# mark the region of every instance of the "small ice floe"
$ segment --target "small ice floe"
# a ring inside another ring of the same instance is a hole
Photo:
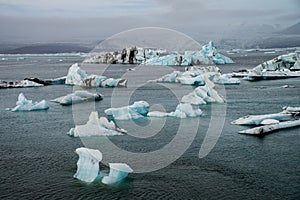
[[[49,84],[50,85],[61,85],[65,84],[66,78],[66,76],[62,76],[64,77],[60,77],[52,79],[45,79],[45,82]]]
[[[285,85],[281,86],[281,88],[295,88],[295,86],[291,85]]]
[[[127,177],[128,175],[128,173],[132,173],[133,171],[131,167],[124,163],[109,163],[110,171],[108,176],[103,177],[102,182],[102,183],[110,185],[117,183],[121,181]]]
[[[90,183],[94,181],[98,176],[99,172],[99,163],[102,159],[102,153],[98,150],[97,150],[81,147],[82,148],[77,148],[75,152],[78,154],[79,158],[77,164],[77,170],[73,177],[85,182]]]
[[[34,102],[31,100],[27,100],[23,93],[20,93],[18,97],[18,101],[16,103],[16,107],[12,108],[8,108],[5,110],[9,110],[15,112],[32,111],[45,110],[49,109],[49,107],[48,103],[44,100],[43,100],[39,102]]]
[[[282,129],[296,127],[296,126],[300,126],[300,121],[299,119],[297,120],[281,122],[275,124],[267,125],[262,126],[249,129],[241,131],[238,132],[241,134],[259,135],[261,135],[274,131]]]
[[[172,112],[169,113],[157,111],[153,111],[148,113],[148,117],[170,117],[183,118],[198,117],[202,115],[203,113],[200,108],[196,108],[190,104],[182,103],[180,103],[176,108],[176,110]]]
[[[102,95],[98,93],[92,93],[82,90],[78,91],[75,91],[74,93],[51,100],[53,102],[58,103],[62,105],[70,105],[84,102],[89,101],[99,101],[103,99]]]
[[[98,112],[91,112],[89,119],[87,123],[83,125],[76,125],[75,128],[71,128],[69,132],[67,133],[69,136],[78,137],[100,136],[109,136],[122,135],[128,131],[125,130],[117,127],[115,123],[112,121],[108,121],[108,119],[104,117],[98,117]]]
[[[149,104],[145,101],[139,101],[135,102],[131,105],[118,108],[110,108],[105,110],[106,115],[111,116],[115,119],[118,120],[126,120],[137,119],[141,118],[146,117],[148,112],[149,112]]]
[[[281,109],[283,109],[282,113],[287,113],[295,115],[299,115],[300,113],[300,107],[294,107],[286,106]]]
[[[29,80],[23,80],[19,82],[13,82],[1,81],[0,84],[0,88],[19,88],[36,87],[41,87],[45,85]]]
[[[219,78],[219,79],[214,82],[218,84],[229,85],[236,85],[240,84],[240,80],[238,78],[234,78],[233,79],[232,74],[222,74]]]
[[[96,75],[92,74],[93,75],[88,75],[85,71],[80,68],[77,63],[75,64],[74,64],[69,68],[68,73],[66,77],[65,84],[72,85],[84,86],[89,87],[126,87],[127,81],[128,80],[121,79],[117,79],[109,78],[105,76]]]

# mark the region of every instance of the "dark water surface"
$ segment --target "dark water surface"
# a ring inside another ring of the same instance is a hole
[[[0,89],[0,96],[0,155],[0,168],[1,172],[0,187],[0,199],[300,199],[300,147],[299,128],[282,130],[263,137],[255,137],[237,134],[238,131],[247,128],[230,124],[230,122],[244,115],[255,114],[275,113],[280,111],[283,106],[300,106],[300,78],[253,82],[241,81],[241,85],[231,86],[226,86],[227,106],[227,113],[223,130],[221,135],[213,150],[205,157],[200,159],[198,155],[211,118],[211,105],[201,107],[205,115],[199,119],[199,127],[186,127],[186,134],[192,131],[198,131],[190,146],[181,157],[167,167],[149,173],[133,173],[123,182],[114,186],[106,186],[99,182],[85,184],[73,178],[76,168],[77,156],[74,152],[76,148],[84,146],[93,146],[96,142],[101,142],[101,138],[90,138],[86,139],[72,138],[66,135],[67,131],[74,126],[74,110],[70,107],[64,107],[51,102],[49,111],[21,113],[14,113],[4,110],[8,107],[14,107],[19,93],[23,92],[27,98],[37,101],[44,99],[49,100],[72,92],[74,87],[61,85],[36,88],[14,89]],[[7,60],[0,60],[0,80],[20,80],[26,77],[53,78],[66,75],[69,66],[75,62],[81,62],[83,58],[76,56],[51,57],[43,56],[38,57],[22,56],[26,58],[11,57]],[[178,126],[178,119],[167,119],[165,126],[157,135],[147,139],[135,138],[129,135],[112,137],[111,140],[121,148],[134,152],[149,152],[157,150],[167,144],[175,137]],[[158,103],[164,105],[167,111],[172,111],[178,103],[169,90],[161,86],[148,84],[136,92],[130,101],[145,100],[152,104]],[[261,62],[277,56],[259,53],[254,53],[230,55],[237,63],[220,67],[223,72],[230,72],[235,69],[252,68]],[[103,110],[111,106],[112,88],[99,88],[96,90],[105,96],[102,102],[81,104],[81,109],[93,107],[103,116]],[[128,66],[117,65],[109,68],[105,75],[117,77],[125,73]],[[117,155],[113,159],[126,162],[126,158]],[[108,167],[101,163],[100,169],[108,172]],[[284,85],[292,85],[296,88],[280,88]],[[163,158],[159,160],[149,160],[149,162],[164,162]],[[183,86],[178,86],[182,91],[188,89]],[[88,119],[84,115],[82,123]]]

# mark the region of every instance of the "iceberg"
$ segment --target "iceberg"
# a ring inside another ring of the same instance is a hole
[[[118,87],[116,86],[122,87],[126,87],[127,80],[122,79],[118,79],[108,78],[105,76],[93,75],[89,75],[83,70],[79,67],[77,63],[75,63],[69,68],[68,73],[66,77],[65,84],[72,85],[84,86],[89,87]]]
[[[41,87],[45,85],[38,83],[37,83],[33,81],[29,80],[23,80],[19,82],[15,81],[17,82],[14,82],[0,81],[0,89],[3,88],[19,88],[36,87]]]
[[[218,53],[217,49],[212,41],[211,40],[208,44],[203,46],[201,52],[202,56],[209,60],[213,60],[211,61],[215,64],[229,64],[234,63],[232,59],[223,55],[219,53]],[[202,63],[205,64],[213,64],[211,63]]]
[[[117,183],[121,181],[127,177],[128,175],[128,173],[132,173],[134,171],[131,168],[131,167],[124,163],[109,163],[110,171],[108,176],[103,177],[102,182],[102,183],[110,185],[113,184]]]
[[[300,121],[299,119],[297,120],[281,122],[274,124],[257,127],[241,131],[238,132],[241,134],[260,135],[261,135],[277,130],[288,128],[297,127],[295,126],[300,126]]]
[[[172,117],[181,118],[198,117],[200,116],[204,113],[198,108],[194,108],[191,104],[181,103],[178,106],[177,104],[176,110],[172,112],[168,113],[157,111],[153,111],[148,113],[148,117]]]
[[[200,86],[194,89],[194,91],[182,97],[181,102],[184,103],[188,103],[194,105],[203,105],[209,103],[224,103],[225,101],[218,93],[213,87],[209,87],[209,80],[206,80],[207,84],[203,86]]]
[[[107,109],[104,111],[106,115],[111,116],[115,119],[118,120],[124,120],[137,119],[141,118],[146,117],[148,112],[149,112],[149,104],[145,101],[138,101],[136,102],[135,102],[131,105],[118,108],[111,108]]]
[[[14,112],[31,111],[45,110],[49,109],[49,107],[48,103],[44,100],[43,100],[39,102],[34,102],[31,100],[27,100],[23,93],[20,93],[18,97],[18,101],[16,103],[16,107],[12,108],[8,108],[5,110],[9,110]]]
[[[90,183],[94,181],[98,176],[99,172],[99,163],[102,159],[102,153],[98,150],[90,149],[82,147],[81,148],[77,148],[75,152],[78,154],[79,158],[77,164],[77,170],[73,177],[85,182]]]
[[[262,63],[250,70],[248,72],[247,76],[245,76],[245,79],[250,81],[254,80],[269,79],[280,79],[287,78],[300,77],[299,66],[300,58],[299,54],[295,52],[296,53],[292,53],[281,55],[271,60]]]
[[[292,115],[289,113],[284,113],[280,112],[282,113],[269,114],[259,115],[250,115],[243,117],[240,118],[232,122],[231,123],[231,124],[240,125],[258,125],[262,124],[262,122],[268,119],[271,119],[280,121],[291,120]]]
[[[91,112],[89,119],[87,123],[83,125],[76,125],[75,128],[71,128],[69,132],[67,133],[69,136],[76,137],[81,137],[100,136],[109,136],[122,135],[128,131],[125,130],[117,127],[113,121],[108,121],[108,119],[104,117],[98,117],[98,112]]]
[[[236,85],[240,84],[240,80],[238,78],[234,78],[233,79],[232,74],[222,74],[217,81],[214,82],[218,84],[229,85]]]
[[[51,100],[53,102],[58,103],[62,105],[70,105],[78,103],[81,103],[87,101],[99,101],[103,99],[102,95],[98,93],[92,93],[85,91],[81,90],[79,91],[75,91],[74,93]]]

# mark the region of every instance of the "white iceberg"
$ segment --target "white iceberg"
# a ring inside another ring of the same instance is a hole
[[[102,183],[110,185],[113,184],[117,183],[121,181],[127,177],[128,175],[128,173],[132,173],[134,171],[131,168],[131,167],[124,163],[109,163],[110,171],[108,176],[103,177],[102,182]]]
[[[108,136],[123,135],[123,133],[126,133],[126,130],[116,127],[115,123],[112,121],[108,122],[107,118],[103,117],[99,118],[98,116],[98,112],[91,112],[90,117],[89,115],[89,120],[86,124],[82,125],[76,125],[75,128],[71,128],[69,132],[67,133],[69,136],[78,137],[100,136]]]
[[[75,91],[74,93],[51,100],[53,102],[58,103],[62,105],[70,105],[87,101],[99,101],[103,99],[102,95],[98,93],[91,93],[87,91],[81,90],[79,91]]]
[[[79,155],[79,158],[77,164],[77,170],[73,177],[85,182],[90,183],[94,181],[98,176],[99,172],[99,163],[102,159],[102,153],[98,150],[90,149],[82,147],[81,148],[77,148],[75,152]]]
[[[257,127],[241,131],[238,132],[241,134],[260,135],[261,135],[277,130],[288,128],[297,127],[295,126],[300,126],[300,121],[299,119],[297,120],[281,122],[274,124]]]
[[[292,116],[292,115],[288,113],[276,113],[274,114],[255,115],[247,115],[249,116],[242,117],[232,122],[231,123],[231,124],[240,125],[258,125],[262,124],[262,122],[268,119],[271,119],[281,121],[290,120]]]
[[[24,80],[20,81],[21,82],[15,84],[15,87],[41,87],[45,85],[41,84],[28,80]]]
[[[145,101],[139,101],[135,102],[131,105],[118,108],[110,108],[105,110],[106,115],[112,116],[114,119],[119,120],[124,120],[137,119],[141,118],[146,117],[148,112],[149,112],[149,104]]]
[[[190,104],[183,103],[179,103],[181,104],[177,105],[176,110],[173,112],[168,113],[157,111],[153,111],[148,113],[148,117],[171,117],[182,118],[197,117],[201,116],[203,113],[200,108],[196,108]]]
[[[295,114],[299,115],[300,113],[300,107],[294,107],[287,106],[283,107],[283,112],[281,113],[286,113]]]
[[[194,89],[194,91],[182,97],[181,102],[184,103],[188,103],[194,105],[201,105],[209,103],[224,103],[225,101],[218,93],[213,87],[209,87],[209,80],[205,80],[207,84],[203,86],[200,86]],[[214,84],[212,83],[210,83],[210,84]]]
[[[44,100],[43,100],[39,102],[34,102],[31,100],[27,100],[23,93],[20,93],[18,97],[18,101],[16,103],[16,107],[12,108],[8,108],[5,110],[9,110],[14,112],[25,111],[32,111],[45,110],[49,109],[49,107],[48,103]]]
[[[118,79],[108,78],[105,76],[93,75],[87,75],[87,73],[79,67],[77,63],[75,63],[69,68],[67,76],[65,82],[65,84],[82,86],[91,87],[114,87],[121,86],[125,87],[126,85],[127,81],[123,79]]]
[[[232,59],[223,55],[219,53],[218,52],[213,42],[211,40],[208,44],[203,46],[201,52],[202,56],[209,60],[213,60],[211,61],[215,64],[227,64],[234,63]],[[202,63],[205,64],[213,64],[211,63]]]

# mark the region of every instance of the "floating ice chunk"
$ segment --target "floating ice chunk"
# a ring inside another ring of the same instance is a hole
[[[98,118],[98,112],[91,112],[90,116],[89,117],[89,121],[84,125],[78,125],[74,127],[76,128],[71,128],[69,132],[67,133],[69,136],[78,137],[100,136],[105,136],[124,135],[121,133],[126,133],[126,131],[122,129],[116,127],[116,126],[113,121],[109,122],[105,117]]]
[[[300,126],[300,120],[295,120],[293,121],[288,121],[282,122],[275,124],[262,126],[249,129],[241,131],[238,132],[241,134],[260,135],[266,134],[266,133],[281,129],[289,128],[293,127]]]
[[[126,80],[122,79],[116,79],[108,78],[105,76],[93,75],[87,75],[87,73],[79,67],[77,63],[72,65],[69,69],[65,82],[65,84],[82,86],[93,87],[109,87],[126,86]]]
[[[204,99],[200,97],[195,94],[195,91],[190,93],[189,94],[182,97],[181,102],[184,103],[188,103],[194,105],[202,105],[207,104],[205,100]]]
[[[283,112],[282,113],[298,114],[300,114],[300,107],[294,107],[287,106],[283,107]]]
[[[41,84],[28,80],[24,80],[20,81],[21,82],[15,84],[14,87],[40,87],[45,85]]]
[[[103,177],[102,182],[102,183],[107,184],[109,185],[114,184],[121,181],[127,177],[128,175],[128,173],[132,173],[134,171],[131,168],[131,167],[124,163],[109,163],[110,171],[108,176]]]
[[[290,120],[292,115],[287,113],[276,113],[274,114],[256,115],[252,115],[243,117],[236,120],[232,122],[231,123],[231,124],[242,125],[257,125],[261,124],[264,120],[268,119],[272,119],[280,121],[289,120]]]
[[[103,99],[102,95],[98,93],[92,93],[85,91],[75,91],[74,93],[54,99],[55,100],[50,100],[53,102],[59,103],[62,105],[70,105],[87,101],[99,101]]]
[[[92,182],[97,178],[99,171],[99,163],[102,159],[102,153],[98,150],[90,149],[82,147],[81,148],[77,148],[75,152],[79,155],[79,158],[77,164],[77,170],[73,177],[85,182],[91,183]]]
[[[34,102],[31,100],[27,100],[23,93],[20,93],[18,97],[18,101],[16,103],[16,107],[12,108],[13,109],[8,108],[5,110],[9,110],[14,112],[25,111],[30,111],[45,110],[49,109],[49,107],[48,103],[44,100],[43,100],[39,102]]]
[[[178,79],[176,79],[182,75],[182,72],[178,71],[174,71],[170,74],[164,75],[164,76],[156,80],[156,82],[168,82],[173,83],[178,82]]]
[[[191,104],[181,103],[178,106],[177,104],[176,110],[173,112],[168,113],[157,111],[153,111],[148,113],[148,116],[151,117],[171,117],[182,118],[197,117],[202,115],[202,113],[201,109],[193,107]]]
[[[111,116],[115,119],[120,120],[124,120],[137,119],[145,117],[149,111],[149,105],[147,102],[143,101],[139,101],[135,102],[131,105],[118,108],[111,108],[107,109],[104,111],[107,115]]]
[[[61,77],[60,77],[53,79],[45,79],[45,82],[51,85],[58,85],[65,84],[66,80],[67,77],[65,76]]]
[[[219,81],[218,79],[215,83],[219,84],[230,85],[236,85],[240,84],[240,80],[237,78],[232,78],[232,74],[223,74],[219,77]]]

